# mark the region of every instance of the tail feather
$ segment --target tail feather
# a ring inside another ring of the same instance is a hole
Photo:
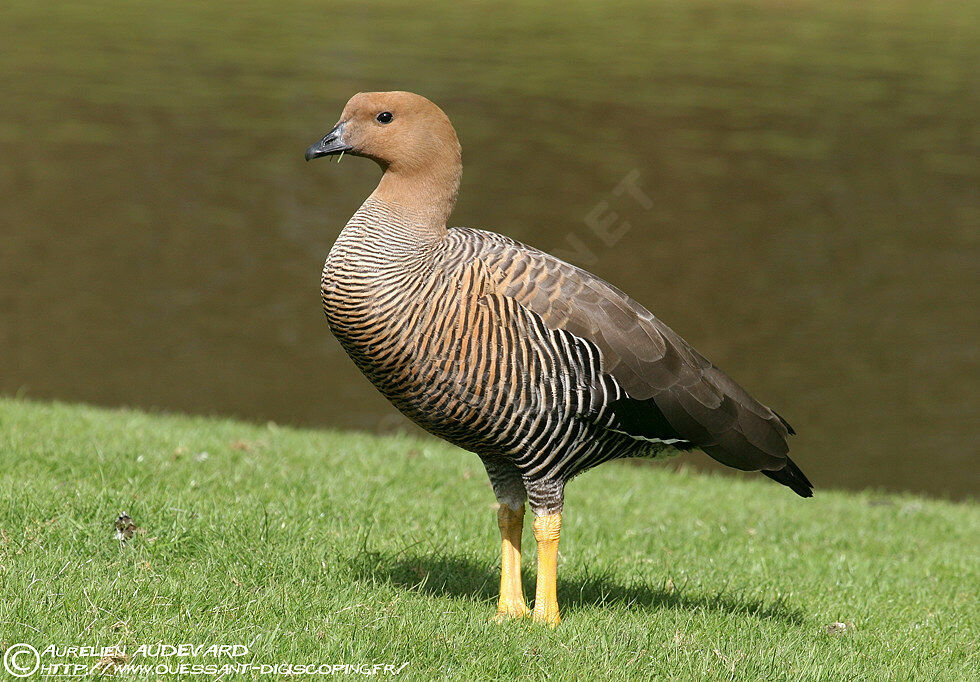
[[[787,458],[787,464],[782,468],[778,470],[764,470],[760,473],[790,488],[800,496],[805,498],[812,497],[812,485],[805,475],[793,461]]]

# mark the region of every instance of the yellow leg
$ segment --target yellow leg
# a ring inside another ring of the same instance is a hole
[[[498,513],[498,523],[500,530],[502,543],[501,560],[501,575],[499,599],[496,619],[500,621],[510,618],[521,618],[530,614],[524,598],[521,576],[521,550],[524,510],[523,503],[518,510],[513,510],[505,504],[501,504]]]
[[[548,623],[554,628],[560,621],[556,587],[557,573],[557,558],[561,524],[561,513],[536,517],[532,526],[537,543],[538,569],[533,617],[535,621]]]

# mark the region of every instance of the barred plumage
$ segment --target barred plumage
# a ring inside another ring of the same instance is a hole
[[[386,170],[380,185],[345,226],[326,260],[322,280],[322,302],[330,328],[359,368],[398,409],[428,431],[481,456],[500,503],[505,552],[516,531],[518,571],[520,534],[514,516],[527,499],[539,520],[560,519],[565,482],[602,462],[621,457],[649,457],[697,447],[721,462],[740,469],[759,470],[805,497],[811,494],[810,482],[787,456],[790,425],[711,364],[642,306],[594,275],[507,237],[474,229],[445,227],[459,187],[459,146],[449,121],[435,105],[410,93],[366,93],[351,99],[338,126],[306,153],[308,158],[344,150],[373,158]],[[523,596],[516,607],[511,576],[506,600],[502,583],[501,613],[520,615]],[[557,542],[557,526],[534,522],[539,542]],[[557,623],[557,605],[544,607],[540,618]],[[548,602],[554,584],[538,584]]]
[[[399,215],[399,208],[370,199],[349,222],[327,260],[322,279],[323,302],[330,328],[361,370],[395,406],[426,430],[496,462],[496,471],[509,469],[496,486],[517,485],[520,478],[528,477],[532,507],[547,512],[558,511],[563,481],[588,467],[614,457],[655,451],[655,444],[640,442],[600,426],[608,399],[621,395],[618,385],[601,371],[599,356],[595,346],[562,330],[552,330],[514,298],[502,295],[494,280],[506,278],[504,270],[492,275],[487,263],[498,264],[500,251],[522,247],[484,232],[455,228],[438,241],[430,241],[411,230],[411,216]]]
[[[428,431],[493,461],[494,487],[525,485],[533,509],[547,514],[560,510],[563,483],[586,469],[617,457],[652,457],[673,449],[705,448],[739,468],[758,468],[785,455],[787,428],[777,415],[751,398],[655,318],[605,282],[537,250],[501,236],[468,228],[452,228],[436,238],[414,223],[411,212],[372,198],[349,221],[327,259],[322,278],[322,300],[331,330],[361,370],[397,408]],[[695,419],[683,409],[703,395],[715,403],[701,409],[721,410],[724,426],[743,440],[740,452],[724,451],[725,433],[714,434],[701,425],[679,432],[655,398],[655,386],[656,372],[667,373],[671,381],[685,374],[698,378],[670,395],[678,403],[665,408],[679,422]],[[576,310],[575,300],[561,295],[569,287],[573,295],[599,294],[618,307],[615,313],[633,314],[627,348],[610,347],[604,355],[599,345],[615,344],[619,329],[587,329],[611,316],[603,311]],[[624,351],[641,349],[636,337],[661,349],[655,358],[624,358]],[[662,430],[643,433],[643,401],[650,424]],[[746,432],[753,427],[765,429],[753,444]],[[654,376],[637,373],[635,366],[650,365]],[[635,365],[608,363],[609,356]],[[626,407],[631,404],[642,413],[634,417]],[[634,382],[629,393],[622,384]]]

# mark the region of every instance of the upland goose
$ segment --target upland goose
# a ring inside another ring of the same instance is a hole
[[[812,495],[812,484],[788,456],[787,437],[794,431],[781,416],[752,397],[645,308],[602,279],[539,250],[489,231],[447,226],[461,180],[461,150],[454,128],[442,110],[424,97],[406,92],[359,93],[350,99],[335,127],[306,151],[306,160],[344,153],[374,159],[384,171],[379,184],[344,227],[327,257],[321,283],[322,304],[331,330],[358,367],[392,404],[425,430],[480,456],[498,501],[502,551],[498,618],[529,616],[521,584],[521,544],[525,499],[535,515],[532,526],[539,552],[533,619],[557,625],[556,566],[564,486],[571,478],[603,462],[624,457],[655,457],[696,447],[729,467],[760,472],[807,498]]]

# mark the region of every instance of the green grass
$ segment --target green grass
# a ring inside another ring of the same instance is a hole
[[[559,570],[563,623],[554,631],[524,621],[500,625],[487,622],[495,607],[498,546],[492,495],[477,457],[433,441],[253,425],[230,421],[0,399],[0,644],[68,645],[182,643],[247,645],[251,663],[407,663],[402,679],[961,679],[976,678],[980,528],[978,507],[892,494],[835,492],[819,489],[809,502],[766,480],[740,480],[613,464],[586,474],[568,488]],[[126,509],[141,529],[126,547],[112,538],[113,520]],[[533,587],[533,541],[527,541],[525,588]],[[849,624],[844,632],[827,631],[835,621]]]

